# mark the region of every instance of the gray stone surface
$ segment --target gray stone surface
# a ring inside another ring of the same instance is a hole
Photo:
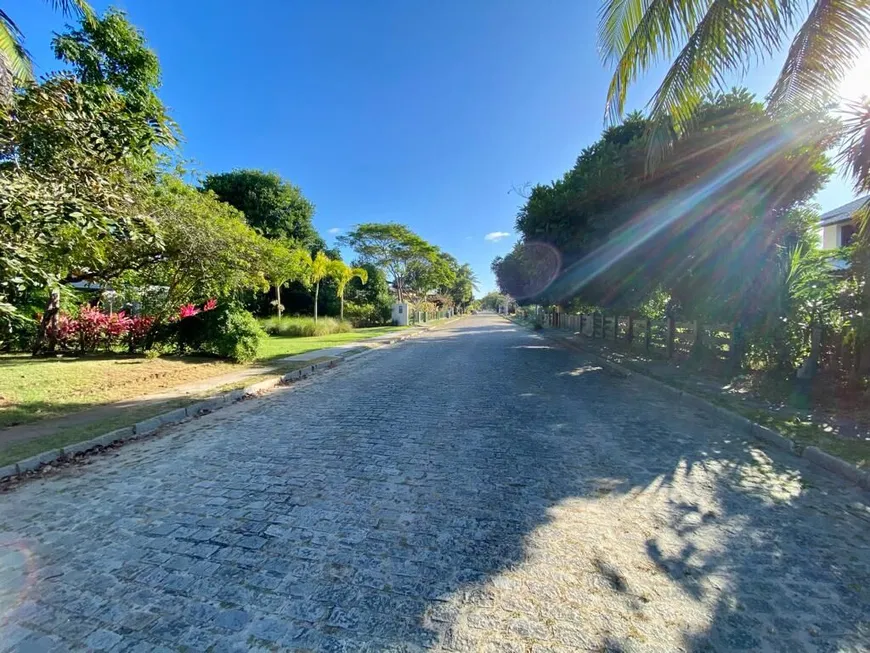
[[[340,368],[173,428],[52,476],[29,482],[0,498],[0,650],[108,650],[519,651],[732,651],[862,651],[870,647],[870,512],[866,493],[772,446],[763,451],[749,434],[667,396],[615,376],[579,353],[560,350],[538,336],[491,316],[480,316],[344,363]]]
[[[53,451],[46,451],[26,459],[18,462],[17,466],[19,473],[36,470],[44,464],[52,462],[60,456],[60,450],[55,450]]]

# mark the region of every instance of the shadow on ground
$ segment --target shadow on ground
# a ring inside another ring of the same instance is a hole
[[[682,411],[605,373],[576,352],[537,348],[541,338],[490,318],[483,327],[459,325],[380,353],[326,382],[263,400],[256,410],[209,422],[165,442],[170,458],[155,443],[121,465],[70,482],[60,503],[52,486],[22,488],[16,507],[0,510],[0,529],[40,543],[39,565],[66,564],[78,570],[109,569],[48,580],[38,573],[31,596],[44,611],[89,619],[117,632],[117,616],[100,617],[106,606],[123,597],[124,609],[154,615],[144,628],[121,632],[130,644],[161,642],[178,646],[193,637],[204,648],[216,642],[323,650],[564,650],[859,650],[870,644],[866,610],[870,597],[870,515],[854,505],[864,495],[803,467],[803,461],[764,451],[701,414]],[[197,551],[208,551],[209,574],[196,575]],[[221,615],[243,611],[247,618],[238,629]],[[18,610],[7,617],[40,629]],[[80,614],[83,594],[98,603]]]

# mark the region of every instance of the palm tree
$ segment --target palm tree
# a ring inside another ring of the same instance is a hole
[[[331,266],[331,275],[336,281],[338,294],[340,298],[340,319],[343,320],[344,299],[344,295],[347,284],[354,278],[359,278],[362,284],[367,284],[368,274],[366,268],[356,267],[351,267],[340,260],[333,260]]]
[[[7,83],[11,92],[12,78],[18,81],[33,79],[32,62],[29,54],[23,45],[24,36],[20,29],[10,16],[4,11],[0,9],[0,66],[0,72],[3,78],[0,82],[5,93]],[[65,16],[93,16],[93,11],[85,0],[48,0],[54,9],[60,10]]]
[[[318,319],[318,309],[319,287],[320,281],[324,278],[329,275],[331,261],[327,255],[322,251],[318,251],[316,255],[310,259],[310,281],[315,284],[314,313],[314,317],[315,323]]]
[[[660,161],[671,141],[689,126],[695,110],[706,95],[724,82],[725,74],[745,71],[753,60],[762,60],[773,55],[781,48],[787,35],[797,28],[781,71],[768,98],[769,109],[779,112],[804,111],[826,106],[832,99],[832,93],[870,41],[870,0],[816,0],[805,14],[808,3],[803,0],[603,0],[599,23],[599,45],[602,58],[615,69],[607,95],[606,114],[613,121],[624,113],[627,88],[645,71],[663,59],[673,62],[649,104],[653,127],[650,134],[650,165]],[[866,184],[870,159],[865,148],[864,163],[850,169],[857,184]]]

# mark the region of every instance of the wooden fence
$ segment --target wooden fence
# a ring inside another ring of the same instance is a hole
[[[692,358],[725,368],[736,369],[741,361],[734,361],[732,353],[737,351],[732,325],[703,324],[696,321],[680,322],[670,319],[653,320],[628,316],[610,315],[599,312],[588,314],[571,314],[539,310],[538,312],[523,310],[525,317],[538,319],[546,326],[566,329],[588,337],[616,343],[620,346],[652,357],[682,360]],[[861,350],[853,333],[825,331],[818,329],[811,335],[817,344],[814,348],[818,369],[853,373],[859,371],[862,363]]]
[[[609,315],[597,312],[590,314],[573,314],[554,312],[544,312],[537,315],[545,326],[567,329],[591,338],[614,342],[651,356],[675,359],[687,359],[691,356],[699,356],[726,364],[731,362],[731,352],[735,350],[733,342],[733,329],[727,325],[706,325],[695,322],[678,322],[672,319],[653,320],[629,316]]]

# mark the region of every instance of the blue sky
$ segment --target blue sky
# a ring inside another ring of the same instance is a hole
[[[512,247],[515,214],[522,200],[510,189],[557,178],[571,166],[583,147],[597,139],[603,127],[603,106],[609,75],[598,59],[595,44],[597,0],[472,0],[370,0],[253,0],[247,3],[223,1],[131,0],[111,3],[127,11],[159,55],[163,70],[162,97],[185,135],[184,153],[202,173],[245,167],[272,169],[300,186],[317,207],[315,224],[324,236],[367,221],[400,221],[474,268],[481,281],[481,294],[495,288],[489,262]],[[61,30],[65,21],[44,2],[16,0],[4,7],[24,31],[40,74],[57,68],[49,47],[51,32]],[[826,210],[852,198],[848,185],[838,178],[816,198]],[[632,89],[632,107],[642,107],[662,76],[654,71]],[[746,78],[748,87],[763,94],[777,70],[775,61]],[[102,10],[110,3],[92,2]]]

